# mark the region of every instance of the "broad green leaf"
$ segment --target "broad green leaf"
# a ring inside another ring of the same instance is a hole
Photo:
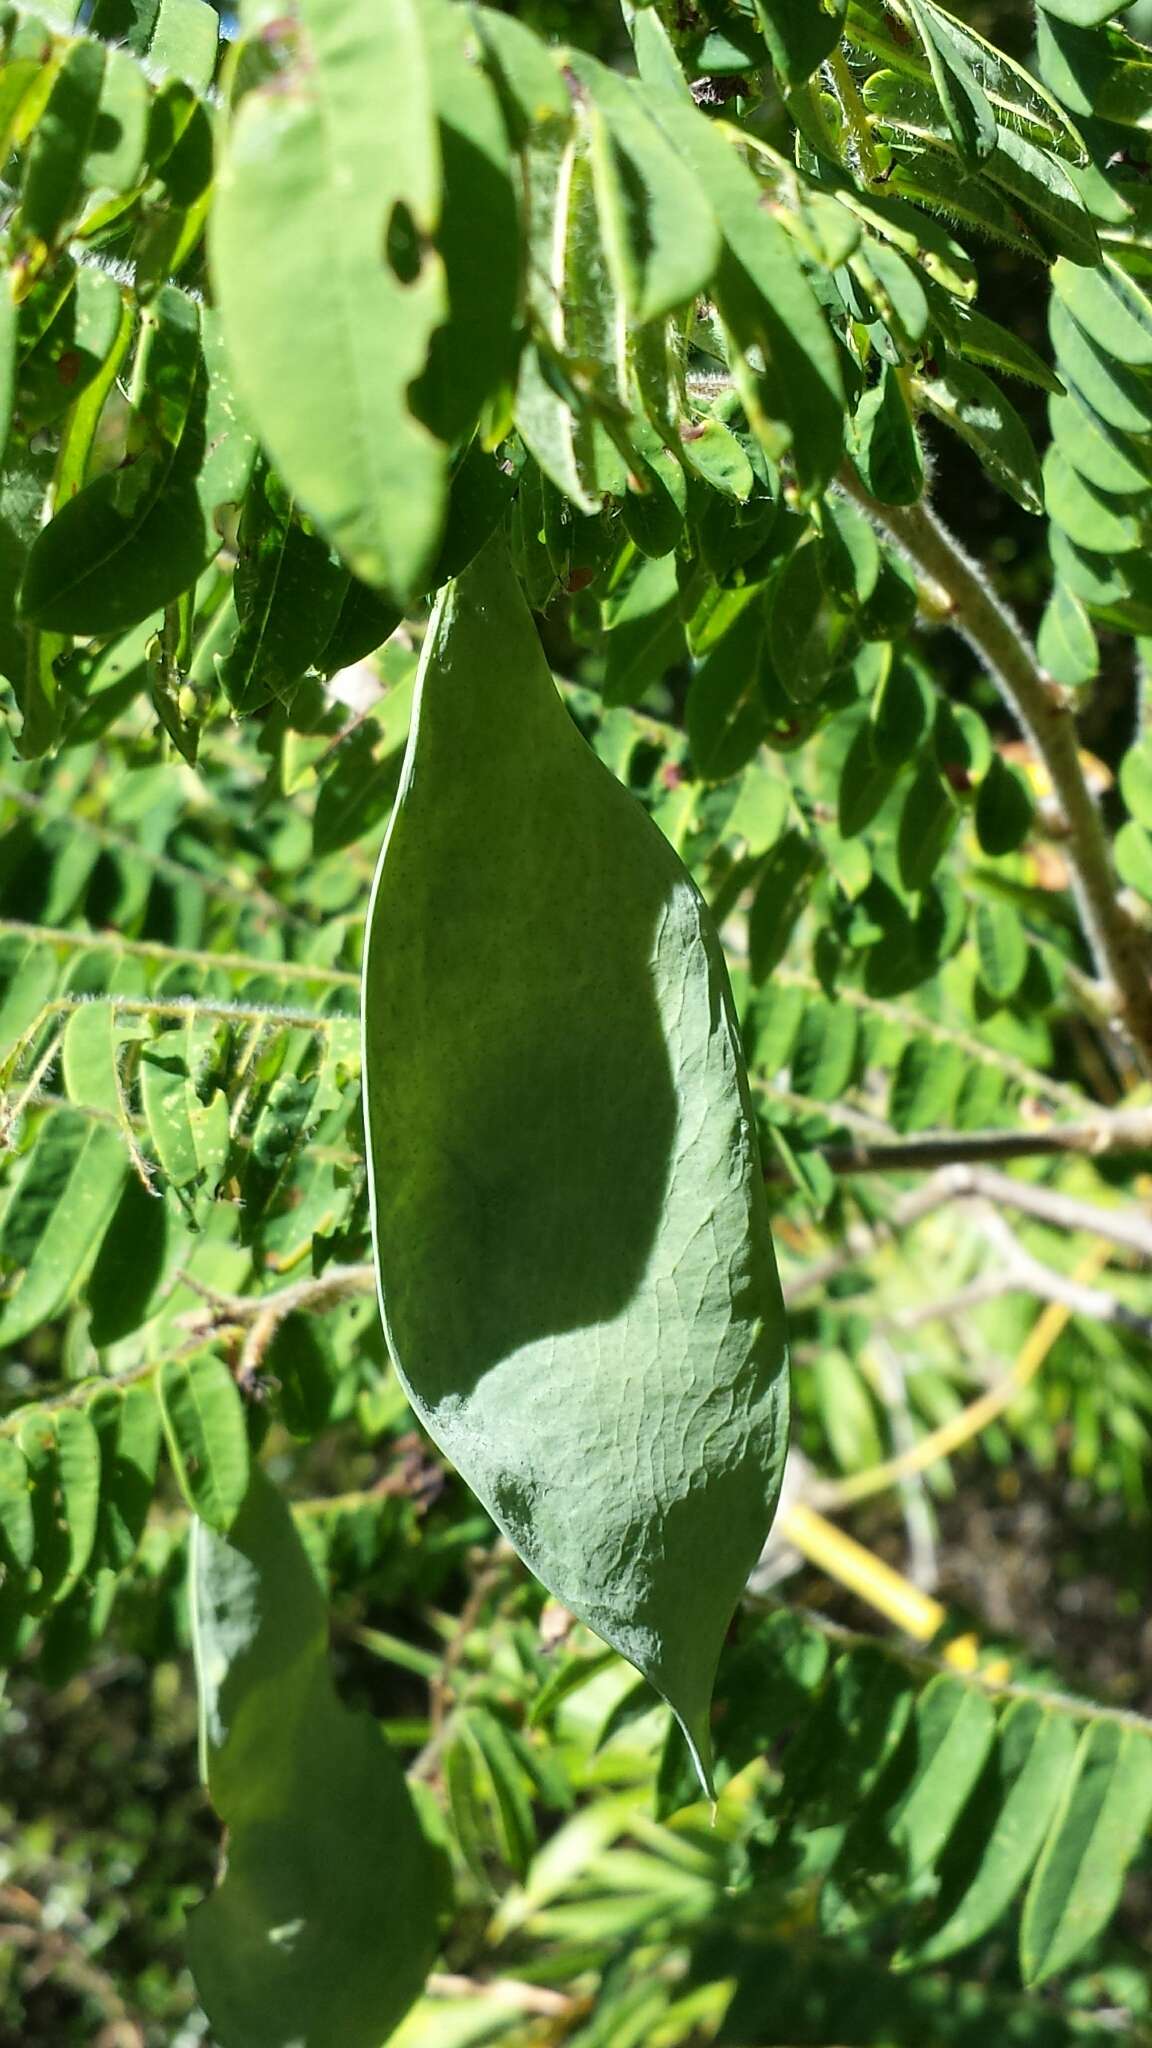
[[[1017,911],[1008,904],[999,902],[981,902],[976,906],[975,939],[981,981],[990,996],[1000,1003],[1010,1001],[1018,991],[1026,970],[1028,957],[1028,940]]]
[[[189,1954],[197,1989],[219,2048],[378,2048],[419,1992],[436,1951],[443,1885],[440,1865],[424,1836],[402,1775],[371,1716],[342,1706],[327,1667],[327,1606],[287,1507],[265,1475],[257,1469],[227,1538],[198,1521],[192,1538],[191,1609],[200,1701],[202,1766],[210,1798],[228,1832],[223,1880],[189,1920]]]
[[[693,172],[670,145],[636,85],[589,57],[570,51],[565,62],[589,96],[593,110],[591,149],[594,183],[608,261],[625,318],[632,325],[659,319],[683,306],[708,287],[720,257],[721,233],[713,211]]]
[[[1044,669],[1057,681],[1072,687],[1091,682],[1098,672],[1099,659],[1095,635],[1083,606],[1076,594],[1062,581],[1058,581],[1042,617],[1037,638],[1037,652]]]
[[[846,0],[756,0],[755,0],[755,8],[774,68],[786,89],[801,86],[824,61],[839,42],[844,20]]]
[[[779,452],[781,435],[792,444],[798,477],[806,495],[816,495],[834,474],[843,446],[843,389],[835,345],[788,235],[772,217],[757,179],[738,154],[739,134],[711,122],[672,93],[652,95],[652,109],[673,146],[691,166],[720,223],[725,244],[714,288],[720,310],[746,358],[737,381],[750,422],[772,456]],[[763,373],[746,362],[749,349],[761,352]]]
[[[440,208],[440,164],[428,60],[415,0],[301,0],[298,32],[283,67],[244,95],[230,120],[211,223],[210,254],[229,358],[241,397],[286,484],[363,581],[403,597],[421,588],[439,540],[447,483],[447,450],[410,411],[408,392],[426,366],[432,334],[446,313],[443,264],[430,245]]]
[[[84,160],[97,124],[105,60],[103,45],[84,37],[70,46],[56,75],[46,109],[36,125],[28,152],[19,217],[24,233],[48,243],[54,242],[82,199]]]
[[[208,540],[196,483],[205,443],[205,384],[199,340],[199,313],[195,302],[174,287],[164,287],[146,310],[140,348],[147,351],[143,395],[137,412],[144,444],[134,463],[98,478],[61,507],[30,549],[21,592],[22,612],[31,623],[60,633],[109,634],[122,632],[170,602],[193,583],[217,542]]]
[[[685,425],[681,432],[682,458],[691,470],[716,492],[743,504],[750,498],[755,486],[755,477],[748,455],[737,438],[721,420],[711,416]]]
[[[912,18],[923,43],[937,91],[957,148],[965,162],[976,165],[989,157],[997,145],[996,117],[962,50],[950,34],[946,18],[941,16],[929,0],[909,0]]]
[[[784,1382],[779,1301],[745,1078],[720,953],[700,900],[671,849],[580,740],[556,695],[508,561],[495,543],[440,601],[424,646],[409,754],[370,909],[364,985],[365,1076],[378,1274],[390,1347],[413,1404],[497,1521],[556,1595],[639,1667],[675,1708],[706,1778],[708,1700],[723,1630],[770,1521],[783,1447]],[[429,948],[445,875],[455,877],[450,943]],[[622,1426],[604,1434],[599,1420],[609,1408]]]
[[[989,475],[1028,511],[1039,515],[1044,509],[1043,485],[1039,461],[1023,419],[995,382],[976,366],[949,355],[937,374],[920,382],[919,389],[928,408],[960,434],[971,446]]]
[[[1026,1985],[1037,1985],[1068,1966],[1104,1926],[1118,1901],[1127,1867],[1140,1848],[1152,1815],[1152,1743],[1143,1732],[1111,1721],[1097,1721],[1086,1726],[1025,1900],[1020,1937],[1021,1970]]]
[[[1034,815],[1034,804],[1023,777],[996,752],[979,788],[975,812],[976,831],[982,851],[994,857],[1013,852],[1023,843],[1031,827]]]
[[[201,1353],[188,1361],[166,1360],[157,1376],[156,1387],[167,1445],[180,1488],[191,1509],[210,1527],[225,1533],[230,1528],[244,1500],[249,1482],[249,1449],[244,1409],[235,1380],[221,1359]]]
[[[31,1409],[20,1426],[18,1442],[28,1467],[35,1534],[35,1564],[41,1575],[38,1606],[62,1601],[77,1583],[91,1555],[97,1524],[100,1476],[99,1442],[89,1418],[81,1408]]]
[[[5,1215],[0,1253],[23,1271],[0,1308],[0,1346],[10,1346],[43,1326],[59,1314],[82,1285],[118,1201],[126,1169],[126,1158],[120,1134],[106,1125],[92,1122],[70,1109],[54,1110],[48,1128],[39,1131],[37,1142]]]
[[[1022,1698],[1011,1703],[1001,1722],[993,1751],[940,1865],[940,1892],[934,1908],[932,1930],[907,1950],[903,1959],[919,1967],[954,1955],[986,1934],[1001,1918],[1033,1869],[1069,1772],[1075,1749],[1075,1728],[1069,1717]]]
[[[25,1571],[32,1563],[36,1540],[29,1470],[24,1454],[11,1436],[1,1436],[0,1441],[0,1559],[6,1570]]]

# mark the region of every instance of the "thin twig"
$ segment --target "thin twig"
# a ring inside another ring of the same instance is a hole
[[[933,1170],[941,1167],[1054,1155],[1077,1154],[1093,1157],[1152,1149],[1152,1109],[1104,1112],[1085,1122],[1049,1125],[1040,1130],[986,1130],[967,1132],[933,1132],[901,1139],[860,1139],[820,1146],[817,1151],[832,1171],[841,1176],[882,1172]],[[766,1169],[766,1180],[786,1178],[784,1166],[774,1163]],[[808,1106],[828,1112],[828,1105],[814,1102]],[[840,1106],[831,1113],[839,1120],[845,1114]]]

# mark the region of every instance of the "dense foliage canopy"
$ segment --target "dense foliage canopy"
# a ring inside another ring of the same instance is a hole
[[[128,2048],[545,2048],[1152,2042],[1152,1646],[1150,1640],[1152,1013],[1152,7],[1073,0],[948,12],[933,0],[243,1],[236,21],[200,0],[0,8],[0,1663],[0,2041]],[[792,1453],[785,1469],[784,1303],[792,1355]]]

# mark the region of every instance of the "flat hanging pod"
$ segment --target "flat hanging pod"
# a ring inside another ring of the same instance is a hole
[[[399,1374],[420,1417],[533,1570],[562,1602],[639,1668],[675,1710],[709,1783],[708,1709],[719,1646],[775,1509],[788,1428],[784,1322],[746,1080],[721,950],[696,886],[654,824],[584,743],[558,696],[502,541],[494,541],[439,599],[425,640],[403,779],[369,907],[363,1007],[368,1140],[376,1253],[385,1327]]]

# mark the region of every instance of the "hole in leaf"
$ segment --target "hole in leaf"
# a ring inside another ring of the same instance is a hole
[[[423,257],[419,234],[409,208],[404,201],[399,200],[393,205],[385,240],[385,252],[388,263],[401,285],[408,286],[415,282],[421,272]]]

